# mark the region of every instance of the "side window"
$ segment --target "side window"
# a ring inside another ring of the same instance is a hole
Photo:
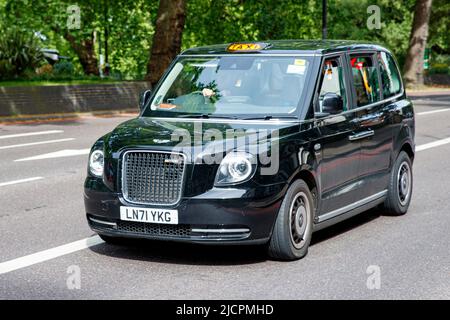
[[[350,57],[353,80],[356,92],[357,104],[358,107],[380,101],[380,88],[378,78],[377,70],[371,55],[357,55],[351,55]]]
[[[347,98],[346,95],[344,73],[344,69],[340,59],[338,57],[334,58],[326,59],[323,66],[321,78],[321,85],[319,93],[319,106],[320,110],[315,110],[322,113],[322,103],[323,99],[327,93],[332,93],[338,95],[342,100],[343,107],[343,111],[348,110]]]
[[[388,54],[384,52],[378,52],[378,58],[380,69],[382,85],[384,98],[388,98],[400,93],[401,89],[401,85],[400,76],[398,70],[394,61],[392,57]]]

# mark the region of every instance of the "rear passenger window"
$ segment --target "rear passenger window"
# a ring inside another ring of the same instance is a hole
[[[378,59],[380,67],[381,78],[384,98],[388,98],[400,93],[401,89],[401,85],[400,76],[398,70],[394,61],[392,57],[388,54],[384,52],[380,52],[378,55]]]
[[[362,106],[376,102],[380,100],[380,88],[378,78],[377,70],[373,60],[371,56],[357,56],[351,55],[351,67],[353,78],[353,82],[356,90],[357,106]]]

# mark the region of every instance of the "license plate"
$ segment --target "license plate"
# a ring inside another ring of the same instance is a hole
[[[169,209],[153,208],[142,208],[130,207],[120,206],[120,220],[130,221],[151,223],[166,224],[178,224],[178,210]]]

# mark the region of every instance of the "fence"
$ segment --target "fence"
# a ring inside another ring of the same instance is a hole
[[[15,87],[0,87],[0,116],[8,116],[31,115],[63,113],[86,112],[114,110],[120,110],[133,108],[138,109],[139,93],[150,87],[150,84],[146,82],[124,82],[113,84],[77,85],[45,86]]]

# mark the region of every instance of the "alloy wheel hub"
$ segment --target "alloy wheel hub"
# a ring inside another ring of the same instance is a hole
[[[411,173],[409,165],[405,162],[403,162],[400,167],[399,169],[398,176],[398,195],[401,205],[405,205],[409,199],[410,194],[411,190]]]
[[[302,205],[297,209],[296,216],[295,221],[296,219],[295,227],[296,225],[296,231],[299,235],[303,235],[306,228],[306,222],[305,224],[306,216],[306,208]]]

